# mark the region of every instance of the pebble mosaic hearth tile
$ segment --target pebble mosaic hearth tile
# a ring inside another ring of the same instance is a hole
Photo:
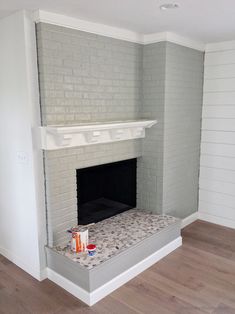
[[[159,232],[170,225],[175,223],[179,220],[175,217],[164,215],[159,215],[153,214],[144,210],[132,209],[102,221],[95,224],[89,227],[89,242],[97,245],[96,253],[94,256],[90,256],[86,253],[74,253],[70,250],[70,246],[64,247],[57,246],[52,248],[57,252],[71,259],[87,269],[91,269],[96,266],[97,266],[127,249],[137,244],[148,237]]]

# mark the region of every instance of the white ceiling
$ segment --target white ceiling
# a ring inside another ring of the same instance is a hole
[[[73,0],[0,0],[0,17],[7,16],[15,11],[23,9],[34,10],[40,9],[77,18],[127,29],[140,33],[145,34],[167,31],[177,33],[183,36],[206,43],[213,42],[231,40],[235,40],[235,0],[177,0],[175,1],[167,0]],[[180,8],[175,10],[163,11],[159,9],[160,4],[175,2],[179,4]]]

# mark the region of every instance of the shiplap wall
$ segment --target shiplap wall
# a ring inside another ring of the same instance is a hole
[[[234,43],[229,44],[223,45],[215,45],[205,54],[204,85],[204,93],[202,119],[200,174],[199,189],[199,217],[220,224],[235,228],[235,48]]]

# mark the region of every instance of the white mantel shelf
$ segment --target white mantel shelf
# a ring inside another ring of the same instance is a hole
[[[65,126],[60,125],[56,126],[48,126],[40,127],[41,148],[45,150],[53,150],[72,147],[92,145],[102,143],[107,143],[140,138],[145,138],[145,128],[149,128],[156,124],[158,120],[131,120],[129,121],[117,121],[98,123],[90,123]]]

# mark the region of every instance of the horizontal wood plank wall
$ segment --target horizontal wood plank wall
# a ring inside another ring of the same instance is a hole
[[[201,151],[199,191],[199,216],[208,220],[223,224],[235,228],[235,50],[234,45],[221,45],[207,52],[205,56],[204,89],[202,120]]]

